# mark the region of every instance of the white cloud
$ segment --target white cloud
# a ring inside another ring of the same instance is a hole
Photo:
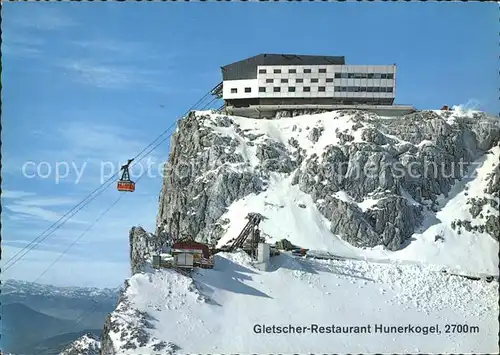
[[[142,59],[146,58],[150,59],[154,57],[151,53],[150,49],[145,47],[143,43],[137,42],[119,41],[111,39],[99,38],[100,39],[86,40],[77,40],[69,42],[75,46],[75,47],[83,49],[87,51],[98,52],[104,54],[110,54],[118,56],[117,60],[123,57],[133,57],[138,56]]]
[[[20,28],[32,29],[50,31],[59,30],[70,27],[76,26],[77,24],[70,16],[63,12],[59,8],[49,5],[39,6],[26,7],[31,11],[23,11],[19,10],[18,16],[11,16],[9,19],[13,26]]]
[[[3,207],[7,210],[6,217],[13,221],[20,221],[24,220],[33,221],[56,222],[64,216],[60,211],[69,205],[78,204],[80,200],[75,198],[51,196],[42,196],[31,192],[11,190],[2,191],[3,202]],[[74,218],[69,218],[68,223],[84,224],[87,222]]]
[[[37,195],[35,193],[31,192],[22,191],[16,190],[8,190],[2,189],[1,196],[2,198],[9,199],[14,199],[31,196]]]
[[[44,54],[43,47],[45,43],[42,39],[32,36],[27,35],[23,35],[19,33],[7,30],[3,32],[2,41],[2,54],[6,55],[24,57],[39,57]]]
[[[37,219],[43,221],[52,222],[56,222],[62,218],[64,214],[51,210],[42,207],[31,205],[25,205],[17,203],[11,203],[13,204],[4,205],[4,208],[13,213],[16,218],[21,219]],[[66,223],[77,223],[82,224],[86,223],[86,222],[72,218],[69,218]]]
[[[68,70],[73,80],[79,83],[105,89],[127,89],[134,85],[157,90],[162,88],[154,80],[155,76],[160,74],[158,72],[123,66],[106,64],[99,64],[88,61],[77,60],[68,62],[61,64],[63,69]]]
[[[23,45],[13,44],[7,44],[2,44],[2,54],[8,56],[14,56],[21,57],[34,58],[39,57],[43,55],[43,51],[40,49],[35,47]]]
[[[60,197],[46,197],[48,198],[27,199],[23,199],[15,202],[19,205],[26,206],[56,206],[72,204],[76,204],[80,201],[74,198]]]

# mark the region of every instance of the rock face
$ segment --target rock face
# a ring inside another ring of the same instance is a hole
[[[153,253],[157,250],[158,246],[158,239],[154,234],[148,233],[141,227],[132,227],[129,234],[130,251],[130,255],[131,271],[132,275],[144,271],[144,268],[148,259],[152,257]]]
[[[381,245],[391,250],[399,249],[422,221],[424,209],[437,210],[436,198],[448,195],[453,184],[467,173],[469,165],[499,141],[499,121],[480,113],[451,119],[431,111],[423,111],[396,118],[381,118],[373,114],[349,111],[328,115],[322,120],[311,121],[310,125],[293,126],[291,130],[295,136],[279,140],[273,135],[251,128],[244,128],[241,120],[219,115],[203,115],[192,113],[181,121],[171,141],[171,149],[160,194],[157,233],[176,237],[191,236],[200,241],[215,244],[224,230],[224,222],[220,218],[233,202],[250,194],[259,194],[269,186],[270,174],[293,175],[293,184],[297,184],[302,191],[311,195],[321,213],[331,222],[331,231],[357,247],[370,247]],[[369,198],[377,198],[378,202],[368,210],[363,211],[354,203],[343,201],[335,197],[336,192],[344,192],[358,204]],[[349,117],[351,124],[327,133],[323,124],[328,120],[340,120]],[[330,140],[332,144],[325,145],[324,149],[311,153],[320,140]],[[312,144],[308,150],[298,139],[304,137]],[[494,221],[490,221],[488,231],[495,231]],[[281,120],[273,122],[284,122],[287,118],[280,116]]]
[[[239,134],[240,140],[219,134],[203,124],[205,120],[211,120],[208,116],[201,119],[193,113],[179,121],[178,128],[172,137],[169,157],[165,167],[163,184],[160,192],[157,234],[165,233],[176,238],[191,236],[199,240],[214,243],[217,239],[218,219],[232,202],[249,194],[262,192],[266,184],[267,172],[264,167],[254,170],[237,149],[243,139],[251,143],[256,137],[248,136],[228,117],[218,116],[214,123],[220,128],[233,127]],[[289,170],[289,157],[282,152],[281,147],[269,145],[260,149],[259,155],[268,170]]]

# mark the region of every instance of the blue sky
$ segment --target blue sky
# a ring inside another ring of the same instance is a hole
[[[397,64],[397,104],[412,104],[420,109],[438,108],[443,105],[468,104],[495,114],[500,111],[498,96],[498,9],[495,4],[477,3],[259,3],[6,3],[2,5],[3,101],[3,174],[2,214],[3,260],[7,260],[101,184],[101,166],[116,168],[128,158],[134,156],[220,80],[220,66],[260,53],[284,53],[342,55],[352,64]],[[168,155],[168,140],[151,154],[149,164],[155,174],[142,178],[135,193],[127,195],[55,265],[38,281],[62,285],[118,286],[128,275],[128,231],[132,225],[141,225],[153,232],[161,180],[158,168]],[[33,281],[117,198],[118,192],[110,188],[3,275],[3,279],[12,277]],[[56,181],[55,172],[58,164],[61,177]],[[40,167],[39,176],[29,177],[37,171],[32,167]],[[28,169],[23,173],[22,167],[29,162]]]

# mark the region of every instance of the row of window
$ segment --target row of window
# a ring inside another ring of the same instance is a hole
[[[335,78],[337,79],[341,78],[356,79],[393,79],[395,74],[391,73],[335,73]]]
[[[290,69],[289,68],[288,73],[292,74],[296,74],[298,70],[294,69]],[[279,69],[274,69],[273,72],[275,74],[281,74],[283,70]],[[259,69],[259,74],[265,74],[267,73],[267,69]],[[320,68],[319,71],[319,73],[326,73],[326,68]],[[311,69],[305,69],[304,68],[303,73],[310,73],[312,72]]]
[[[318,83],[320,79],[316,78],[311,78],[310,81],[310,83]],[[296,78],[295,81],[297,83],[303,83],[304,81],[304,79],[300,78]],[[289,81],[289,79],[283,78],[279,80],[282,82],[280,83],[288,83]],[[333,78],[326,78],[326,82],[328,83],[332,83],[333,82]],[[266,83],[273,83],[274,81],[274,79],[266,79]]]
[[[392,93],[393,91],[393,87],[361,87],[357,86],[353,87],[337,86],[333,89],[337,92],[369,92],[380,93],[378,92],[387,93]]]
[[[380,74],[382,79],[391,79],[393,78],[393,74]],[[335,78],[341,78],[339,74],[346,74],[346,76],[342,76],[342,78],[352,78],[347,76],[349,74],[347,73],[337,73],[337,74],[335,74]],[[318,83],[320,79],[316,78],[311,78],[309,83]],[[300,78],[296,78],[295,81],[297,83],[303,83],[304,79]],[[285,78],[281,78],[283,79],[280,79],[281,83],[288,83],[289,79]],[[325,79],[326,83],[331,83],[333,82],[333,78],[327,78]],[[267,80],[266,78],[266,83],[273,83],[275,79],[269,78]],[[362,75],[371,75],[369,74],[359,74]],[[369,78],[367,77],[361,77],[364,78]],[[355,77],[356,79],[359,77]],[[375,75],[377,74],[372,74]],[[372,78],[371,76],[370,79]]]
[[[393,93],[393,87],[353,87],[335,86],[334,89],[335,92],[369,92],[380,93],[378,92],[387,93]],[[311,87],[302,87],[302,92],[311,92]],[[321,86],[317,88],[319,92],[325,92],[327,87]],[[266,93],[266,87],[259,87],[259,93]],[[251,87],[247,87],[243,89],[245,93],[251,93]],[[281,87],[273,87],[273,92],[281,92]],[[296,92],[296,87],[288,87],[288,92]],[[236,88],[231,88],[231,93],[235,94],[238,92]]]
[[[335,78],[343,78],[364,79],[394,79],[394,73],[335,73]],[[274,69],[273,72],[275,74],[281,74],[283,70],[279,69]],[[289,69],[288,72],[290,74],[296,74],[298,70],[294,69]],[[267,69],[259,69],[259,74],[267,74]],[[321,68],[317,72],[326,74],[326,68]],[[311,73],[311,69],[304,69],[302,72],[306,74]]]

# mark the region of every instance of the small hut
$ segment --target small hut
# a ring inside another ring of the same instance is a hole
[[[171,248],[171,254],[173,257],[175,266],[185,268],[192,268],[196,266],[207,267],[211,267],[212,264],[210,254],[210,250],[207,244],[199,243],[192,240],[182,240],[174,243]]]

